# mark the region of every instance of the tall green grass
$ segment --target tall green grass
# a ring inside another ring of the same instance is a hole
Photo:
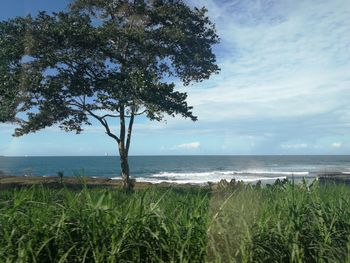
[[[350,187],[345,185],[332,185],[320,186],[315,183],[310,187],[306,183],[295,185],[290,182],[278,182],[274,185],[265,187],[246,185],[239,183],[226,184],[212,192],[202,188],[153,188],[127,193],[120,190],[106,189],[84,189],[80,191],[50,189],[40,186],[30,188],[14,189],[0,192],[0,262],[350,262]]]
[[[350,187],[345,185],[331,185],[319,186],[316,181],[310,188],[306,183],[295,185],[290,182],[278,182],[273,186],[263,188],[259,187],[237,185],[213,196],[210,204],[213,221],[209,232],[208,255],[208,260],[214,262],[350,262]]]
[[[0,198],[0,262],[203,262],[205,255],[207,217],[201,216],[206,214],[208,203],[207,193],[201,190],[151,189],[128,194],[117,190],[84,190],[80,192],[73,192],[69,190],[52,190],[41,187],[36,187],[29,189],[14,190],[2,192]]]

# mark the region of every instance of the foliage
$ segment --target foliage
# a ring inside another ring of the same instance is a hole
[[[181,191],[162,189],[150,189],[128,194],[122,191],[104,190],[84,190],[80,192],[73,192],[69,190],[51,190],[40,187],[35,188],[0,192],[0,262],[202,262],[205,256],[206,228],[206,217],[202,217],[207,209],[208,201],[206,192],[199,190]]]
[[[60,183],[63,184],[64,171],[63,173],[63,171],[59,171],[58,170],[57,175],[60,179]]]
[[[304,184],[297,185],[284,181],[268,187],[255,186],[230,183],[227,188],[211,193],[206,189],[196,188],[165,188],[157,187],[128,193],[119,190],[87,189],[77,192],[68,189],[54,190],[39,186],[28,188],[0,191],[0,262],[201,262],[348,262],[350,258],[350,187],[345,185],[308,186]]]
[[[310,187],[305,183],[295,185],[291,182],[285,181],[279,181],[268,187],[256,187],[248,186],[236,188],[227,193],[219,192],[211,198],[210,206],[211,210],[208,249],[208,261],[227,262],[348,262],[350,258],[350,187],[345,185],[332,185],[318,186],[317,182]]]
[[[0,95],[0,122],[14,122],[17,108],[19,106],[21,95],[23,94],[22,79],[21,61],[25,50],[25,42],[27,30],[27,26],[26,25],[29,18],[19,18],[13,20],[10,22],[1,22],[0,25]]]

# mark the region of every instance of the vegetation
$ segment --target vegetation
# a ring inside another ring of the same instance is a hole
[[[295,185],[289,182],[278,182],[271,187],[252,186],[236,183],[228,184],[212,192],[205,188],[152,188],[129,193],[120,190],[84,189],[78,192],[65,189],[55,190],[39,187],[0,191],[0,262],[201,262],[350,262],[350,187],[345,185],[307,186],[307,184]]]
[[[73,192],[66,190],[57,191],[38,187],[36,188],[1,192],[0,217],[0,262],[169,262],[186,261],[197,262],[202,261],[205,255],[206,229],[206,213],[208,202],[205,191],[197,190],[183,192],[169,189],[147,190],[128,194],[123,191],[101,190],[84,190],[80,192]]]
[[[287,181],[277,181],[274,186],[266,187],[252,187],[241,185],[227,188],[232,190],[222,191],[211,198],[211,217],[215,217],[209,232],[208,260],[220,262],[350,262],[350,187],[345,185],[331,185],[319,186],[316,181],[310,188],[306,183],[297,185]]]
[[[12,119],[16,113],[25,112],[27,116],[19,122],[20,126],[14,133],[18,137],[57,124],[64,130],[80,133],[85,125],[90,125],[93,119],[104,127],[106,134],[112,138],[118,146],[121,163],[121,172],[126,188],[130,187],[128,158],[133,127],[136,116],[144,115],[151,120],[161,121],[165,115],[180,115],[194,121],[198,118],[192,113],[192,107],[186,103],[187,93],[176,91],[175,82],[186,85],[207,79],[219,70],[211,47],[219,41],[214,26],[209,19],[205,8],[191,8],[183,0],[136,1],[114,0],[74,0],[70,6],[69,11],[49,14],[42,12],[35,17],[28,16],[15,18],[0,23],[0,94],[6,94],[0,96],[0,112],[4,112],[7,116],[0,116],[0,122]],[[113,130],[112,125],[119,123],[119,129]]]
[[[63,171],[59,171],[58,170],[57,175],[60,179],[60,183],[63,184],[64,171],[63,173]]]
[[[9,27],[7,23],[3,22],[0,25],[0,123],[7,122],[16,122],[16,111],[25,108],[19,107],[19,102],[21,98],[21,89],[19,85],[21,81],[21,70],[16,65],[23,55],[23,49],[24,47],[23,42],[20,41],[25,33],[25,29],[20,26]]]

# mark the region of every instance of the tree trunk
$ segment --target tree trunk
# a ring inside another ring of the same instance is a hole
[[[121,171],[121,175],[123,182],[123,189],[128,192],[131,191],[132,191],[134,185],[133,184],[131,179],[130,181],[130,174],[128,160],[128,154],[127,154],[125,149],[124,149],[123,145],[119,145],[120,161]]]
[[[129,191],[133,190],[135,180],[130,180],[130,174],[128,160],[129,151],[131,139],[133,124],[134,124],[135,112],[136,112],[135,107],[132,108],[127,133],[126,135],[125,110],[125,105],[121,104],[119,107],[120,119],[120,133],[119,137],[111,132],[107,120],[104,118],[108,115],[102,117],[98,116],[94,112],[90,110],[85,108],[85,104],[79,104],[77,101],[77,105],[82,107],[85,110],[92,116],[98,120],[104,127],[108,136],[112,138],[117,142],[119,151],[120,159],[121,174],[123,182],[123,186],[124,190]]]

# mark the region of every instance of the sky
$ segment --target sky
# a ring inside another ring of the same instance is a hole
[[[151,122],[141,117],[137,118],[135,126],[130,155],[214,155],[218,154],[227,155],[342,154],[350,154],[350,4],[348,0],[186,0],[190,6],[206,6],[211,20],[215,23],[221,42],[214,49],[221,72],[208,80],[185,88],[177,82],[178,89],[188,93],[188,100],[199,120],[195,122],[178,117],[174,118],[169,117],[163,122]],[[19,138],[11,137],[14,127],[9,124],[0,124],[0,155],[13,156],[103,155],[108,154],[117,154],[116,142],[104,134],[104,129],[97,124],[86,128],[83,134],[66,133],[54,127]],[[1,0],[0,20],[30,13],[34,14],[39,10],[53,11],[64,10],[69,1],[25,0]]]

